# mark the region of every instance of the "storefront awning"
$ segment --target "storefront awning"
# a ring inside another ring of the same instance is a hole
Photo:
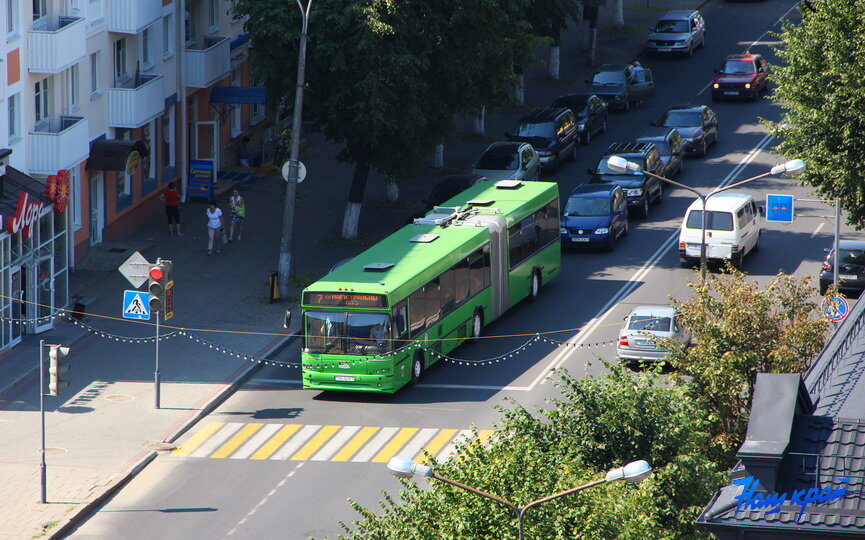
[[[92,144],[86,167],[89,170],[119,171],[126,170],[129,166],[129,160],[131,155],[137,152],[139,157],[145,157],[149,156],[149,150],[144,142],[140,141],[102,139]]]
[[[210,99],[210,103],[238,104],[260,104],[262,105],[266,103],[266,90],[262,87],[246,87],[224,86],[217,86],[211,92]]]

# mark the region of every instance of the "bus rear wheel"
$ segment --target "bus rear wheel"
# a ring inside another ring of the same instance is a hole
[[[412,363],[411,370],[411,379],[410,383],[412,386],[417,384],[420,379],[423,372],[423,355],[420,353],[416,353],[414,357]]]
[[[540,292],[541,284],[541,279],[539,271],[535,270],[532,274],[531,282],[530,286],[529,301],[535,301],[538,297]]]

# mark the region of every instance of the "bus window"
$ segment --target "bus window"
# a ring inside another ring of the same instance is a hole
[[[411,334],[414,338],[426,328],[426,313],[424,288],[421,287],[409,296],[410,322]]]
[[[306,312],[307,330],[307,349],[313,353],[342,353],[344,348],[343,344],[345,313],[321,312]]]
[[[455,287],[454,276],[455,272],[453,269],[449,269],[441,274],[439,278],[441,302],[441,312],[443,316],[451,312],[455,306]]]
[[[436,278],[428,283],[424,288],[425,289],[426,311],[426,326],[428,327],[434,325],[439,319],[441,312],[442,303],[441,302],[439,280]]]
[[[470,294],[469,292],[470,288],[469,265],[468,259],[462,259],[454,266],[455,288],[455,305],[458,306],[465,302],[468,298]]]
[[[406,302],[405,301],[394,307],[393,314],[394,338],[399,341],[394,342],[394,348],[398,348],[404,345],[408,337],[407,308]]]
[[[488,269],[485,269],[483,252],[479,250],[470,255],[468,259],[470,268],[470,296],[473,296],[481,292],[489,282],[489,277],[484,275],[488,273]]]
[[[385,314],[375,313],[349,312],[347,318],[346,336],[348,354],[381,354],[391,350],[392,334],[389,316]]]

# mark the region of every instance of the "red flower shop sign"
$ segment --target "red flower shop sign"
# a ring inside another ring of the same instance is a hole
[[[17,208],[15,214],[12,218],[5,217],[7,231],[13,235],[21,232],[24,239],[28,238],[32,224],[38,221],[44,205],[43,201],[29,201],[28,192],[22,191],[19,197]]]

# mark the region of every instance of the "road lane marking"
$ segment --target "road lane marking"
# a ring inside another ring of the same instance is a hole
[[[319,425],[305,425],[290,439],[272,455],[270,459],[275,460],[286,460],[291,456],[297,452],[299,448],[311,438],[323,426]]]
[[[242,424],[227,424],[222,427],[210,438],[197,449],[190,454],[190,457],[206,457],[211,454],[229,438],[242,427]]]
[[[413,461],[418,462],[422,462],[433,456],[450,440],[454,437],[458,430],[456,429],[442,429],[431,441],[414,456]]]
[[[247,424],[210,456],[212,458],[225,458],[229,456],[243,443],[259,429],[262,427],[263,423],[252,423]]]
[[[277,432],[282,426],[281,424],[267,424],[261,429],[255,435],[242,446],[238,451],[231,455],[231,459],[246,459],[250,457],[254,451],[261,446]]]
[[[330,461],[347,461],[381,428],[375,427],[363,427]]]
[[[400,428],[394,427],[387,427],[381,429],[372,439],[356,456],[350,460],[353,462],[367,462],[383,447],[392,436],[398,432]]]
[[[402,428],[392,439],[388,444],[384,447],[370,461],[380,463],[387,462],[391,457],[395,456],[398,451],[404,446],[409,439],[411,439],[418,430],[418,428]]]
[[[302,461],[296,467],[280,480],[276,486],[266,495],[230,530],[226,534],[226,538],[235,534],[239,527],[243,526],[248,520],[252,516],[272,497],[276,494],[277,490],[283,486],[289,478],[291,478],[303,465]]]
[[[825,224],[825,222],[821,222],[810,236],[812,238],[814,238],[820,231],[824,226]]]
[[[283,426],[281,430],[258,450],[252,455],[251,459],[256,460],[267,459],[290,437],[302,426],[291,424]]]
[[[172,452],[172,455],[180,457],[187,457],[201,444],[211,436],[225,424],[222,422],[210,422],[191,437],[188,441]]]
[[[318,452],[310,459],[313,461],[324,461],[328,460],[341,448],[361,429],[360,426],[345,426]]]
[[[299,451],[292,455],[290,459],[294,461],[303,461],[309,458],[339,430],[341,426],[333,425],[328,425],[319,430],[311,440],[302,447]]]

